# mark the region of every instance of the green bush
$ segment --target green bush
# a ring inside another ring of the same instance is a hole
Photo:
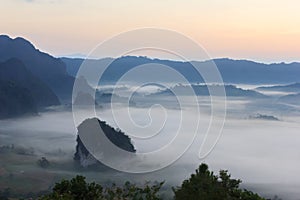
[[[175,196],[175,200],[187,200],[191,199],[196,200],[265,200],[256,194],[252,192],[238,188],[242,180],[236,179],[231,179],[231,175],[225,170],[221,170],[218,175],[214,175],[214,173],[209,171],[207,164],[201,164],[194,175],[193,173],[188,180],[183,181],[182,186],[173,189]]]

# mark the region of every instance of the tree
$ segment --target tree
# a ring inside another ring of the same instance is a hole
[[[42,158],[38,160],[38,165],[43,168],[48,168],[50,164],[48,160],[44,157],[42,157]]]
[[[218,175],[214,175],[214,173],[209,171],[207,164],[201,164],[194,175],[193,173],[188,180],[183,181],[181,187],[173,188],[175,195],[175,200],[197,199],[198,200],[265,200],[258,195],[252,192],[245,190],[240,189],[239,186],[242,180],[236,179],[231,179],[231,175],[225,170],[221,170]]]
[[[143,187],[138,187],[134,184],[129,183],[131,182],[126,182],[123,187],[118,187],[114,184],[110,187],[104,188],[100,185],[94,182],[88,184],[85,180],[85,177],[81,176],[77,176],[71,180],[63,180],[59,183],[57,183],[53,189],[52,193],[44,196],[39,199],[42,200],[102,200],[106,199],[113,200],[144,200],[142,199],[151,200],[159,200],[158,192],[163,184],[163,182],[161,183],[155,184],[151,186],[147,184]]]

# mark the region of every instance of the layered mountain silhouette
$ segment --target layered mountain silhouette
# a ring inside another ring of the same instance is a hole
[[[300,93],[296,94],[292,94],[283,96],[279,98],[279,102],[284,103],[292,104],[296,105],[300,105]]]
[[[208,95],[218,96],[223,95],[222,88],[224,86],[218,85],[199,85],[195,84],[189,85],[183,85],[179,84],[169,88],[165,89],[149,95],[149,96],[164,95],[173,95],[175,94],[185,96],[194,95],[194,94],[198,96],[210,96]],[[267,96],[255,91],[251,90],[247,90],[239,88],[233,85],[225,85],[224,87],[226,95],[226,96],[233,97],[237,97],[258,98],[267,98]],[[193,93],[192,93],[187,89],[189,88],[193,89]],[[211,94],[208,88],[212,89],[213,93]]]
[[[25,88],[15,84],[14,82],[6,81],[1,81],[0,79],[0,119],[14,117],[23,115],[27,114],[31,115],[37,113],[37,109],[34,98],[29,90]]]
[[[35,48],[30,42],[20,37],[13,39],[8,36],[0,35],[0,79],[2,87],[2,100],[1,109],[4,110],[3,106],[3,102],[8,102],[9,98],[13,98],[11,102],[17,102],[18,96],[13,97],[12,95],[17,93],[8,93],[7,90],[10,86],[14,91],[24,91],[19,93],[26,96],[26,102],[33,102],[28,112],[33,112],[47,106],[56,105],[60,103],[71,103],[73,87],[76,75],[81,65],[84,61],[88,63],[88,70],[92,76],[97,76],[94,70],[103,72],[100,83],[114,84],[127,72],[137,66],[145,64],[149,65],[156,64],[168,66],[183,75],[192,86],[197,95],[209,95],[206,87],[198,83],[204,83],[204,79],[193,66],[206,68],[211,61],[197,62],[199,61],[185,62],[157,59],[153,59],[145,57],[127,56],[115,59],[109,58],[94,60],[92,59],[86,60],[79,58],[56,58]],[[287,84],[294,82],[295,84],[290,85],[276,86],[268,88],[258,88],[262,90],[276,90],[290,92],[299,93],[300,71],[300,63],[291,63],[265,64],[244,60],[218,59],[213,59],[225,83],[225,89],[228,96],[261,97],[266,97],[258,92],[250,90],[245,90],[235,87],[233,84],[241,83],[246,84]],[[85,79],[80,76],[77,86],[79,95],[78,100],[79,104],[86,104],[85,101],[94,102],[90,95],[94,92]],[[102,94],[102,96],[96,95],[96,100],[106,101],[110,99],[111,95]],[[157,72],[150,73],[146,75],[155,79],[158,75]],[[144,76],[136,76],[133,81],[143,80]],[[165,82],[172,80],[172,76],[166,75]],[[297,95],[285,97],[296,99]],[[169,90],[161,91],[161,93],[167,94]],[[104,70],[106,64],[110,64],[108,68]],[[19,113],[27,113],[25,110]],[[184,89],[183,84],[179,87]],[[14,111],[13,109],[11,113],[18,113]]]
[[[35,105],[39,108],[47,107],[48,106],[59,105],[60,103],[57,97],[51,89],[42,81],[31,73],[25,66],[21,61],[15,58],[12,58],[6,61],[7,62],[0,63],[0,80],[14,83],[17,86],[24,88],[28,91],[29,91],[33,98]]]
[[[235,84],[239,83],[248,84],[287,84],[293,82],[300,82],[300,63],[292,63],[288,64],[284,63],[270,64],[266,64],[245,60],[234,60],[226,58],[222,59],[215,59],[213,60],[219,70],[224,82],[230,84]],[[102,82],[110,84],[115,82],[125,73],[137,66],[145,64],[160,64],[168,66],[173,69],[174,69],[184,76],[190,83],[203,83],[204,81],[202,76],[195,70],[194,66],[203,67],[210,65],[211,61],[207,61],[199,62],[201,61],[183,62],[148,58],[146,57],[126,56],[115,59],[108,58],[96,60],[88,60],[95,66],[97,70],[103,70],[104,64],[111,63],[103,75]],[[62,62],[66,63],[68,73],[73,76],[75,76],[84,59],[62,58]],[[155,77],[155,73],[148,75]],[[166,82],[168,82],[168,77],[166,77]]]
[[[259,87],[257,88],[258,90],[271,91],[289,92],[291,92],[300,93],[300,83],[292,83],[294,84],[283,85],[273,86]]]
[[[70,76],[66,71],[66,66],[61,60],[50,55],[42,52],[37,49],[28,41],[20,37],[13,39],[4,35],[0,35],[0,62],[4,62],[12,58],[16,58],[22,62],[31,73],[45,83],[59,98],[63,102],[71,100],[72,89],[74,81],[74,77]]]
[[[36,114],[40,110],[44,108],[49,106],[60,105],[58,98],[50,88],[42,81],[31,73],[25,66],[23,62],[15,58],[11,58],[4,62],[0,62],[0,80],[1,84],[0,111],[0,118],[6,118],[15,117],[27,114]]]

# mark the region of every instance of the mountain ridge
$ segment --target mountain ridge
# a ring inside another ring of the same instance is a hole
[[[0,62],[0,80],[5,81],[13,82],[19,86],[25,88],[30,91],[36,104],[38,108],[46,107],[49,106],[60,105],[58,98],[50,88],[42,81],[31,73],[26,67],[23,62],[16,58],[11,58],[4,62]]]
[[[23,38],[19,37],[13,39],[8,36],[0,35],[0,62],[3,62],[12,58],[16,58],[23,62],[27,69],[34,75],[47,84],[58,97],[62,101],[70,101],[72,92],[73,84],[75,79],[67,73],[66,69],[66,65],[58,58],[53,57],[49,54],[42,52],[36,48],[34,46],[31,42]]]
[[[228,58],[221,58],[219,59],[213,59],[225,83],[232,84],[286,84],[296,82],[300,82],[300,77],[296,74],[300,74],[300,63],[296,62],[290,63],[274,63],[270,64],[260,63],[249,60],[236,60]],[[194,68],[192,64],[201,67],[212,61],[197,61],[185,62],[168,60],[154,59],[141,56],[126,56],[115,59],[111,58],[104,58],[107,59],[111,59],[112,63],[103,75],[103,83],[113,83],[125,73],[139,65],[152,63],[166,65],[176,70],[187,78],[190,83],[204,82],[203,79]],[[80,66],[83,63],[84,59],[76,58],[61,58],[63,62],[65,62],[69,74],[75,77]],[[104,59],[91,59],[88,61],[99,62],[99,70],[103,69],[101,66]]]

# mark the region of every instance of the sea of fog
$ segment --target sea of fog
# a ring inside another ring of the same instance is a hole
[[[186,140],[189,140],[195,127],[195,119],[199,119],[199,125],[195,139],[188,150],[173,164],[155,172],[143,174],[131,175],[138,180],[165,180],[168,185],[178,185],[192,173],[203,162],[207,163],[216,173],[221,169],[227,169],[234,178],[240,178],[243,182],[242,186],[269,197],[276,195],[284,199],[300,199],[300,181],[297,177],[300,172],[300,152],[299,148],[300,140],[300,115],[298,109],[289,110],[285,107],[274,104],[269,100],[264,100],[227,98],[227,110],[224,122],[223,102],[216,100],[213,113],[214,126],[223,128],[220,137],[217,131],[210,133],[209,137],[213,140],[217,140],[217,144],[212,149],[206,157],[199,159],[199,150],[207,130],[215,128],[209,126],[212,118],[212,110],[209,97],[198,97],[197,101],[199,104],[187,104],[183,111],[175,107],[169,101],[167,109],[155,104],[150,106],[145,102],[144,106],[132,107],[121,104],[104,106],[96,110],[98,117],[114,127],[119,128],[132,137],[132,141],[138,152],[149,152],[161,148],[175,137],[182,121],[185,123]],[[61,109],[55,109],[48,112],[44,112],[37,116],[5,120],[0,120],[0,145],[9,144],[34,148],[37,154],[43,155],[53,152],[62,151],[66,153],[65,157],[72,158],[75,151],[77,131],[71,110]],[[262,119],[250,119],[249,116],[256,113],[266,114],[278,117],[280,121],[273,121]],[[167,155],[162,155],[159,159],[163,159]],[[84,109],[81,114],[84,116]],[[109,179],[114,180],[113,176]]]

